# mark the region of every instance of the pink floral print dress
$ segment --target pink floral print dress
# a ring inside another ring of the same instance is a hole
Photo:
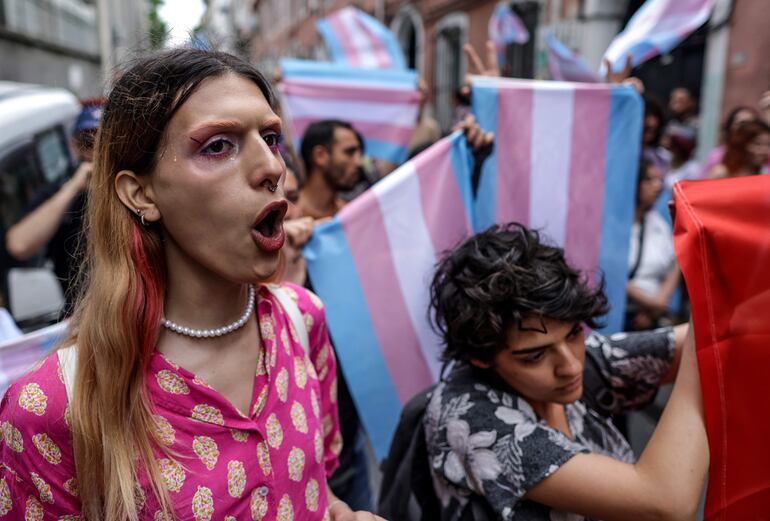
[[[326,478],[336,468],[342,443],[338,424],[336,386],[336,364],[327,331],[323,306],[317,296],[299,286],[284,284],[283,288],[298,304],[308,332],[310,352],[306,353],[287,314],[266,287],[259,290],[256,309],[264,349],[260,353],[251,407],[248,416],[241,414],[228,400],[186,369],[177,366],[155,351],[146,377],[154,406],[159,438],[177,456],[173,460],[157,449],[157,459],[178,519],[196,521],[223,520],[327,520]],[[67,414],[67,397],[56,354],[48,356],[42,365],[12,385],[0,404],[0,520],[79,520],[80,504]],[[139,485],[142,521],[163,519],[149,487]]]

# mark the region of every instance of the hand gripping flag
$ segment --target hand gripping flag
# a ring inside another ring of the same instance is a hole
[[[67,336],[67,322],[61,322],[56,324],[14,339],[0,343],[0,397],[4,394],[8,386],[14,381],[26,373],[35,363],[39,361],[61,341]]]
[[[552,33],[548,32],[544,37],[547,48],[548,56],[548,67],[552,80],[594,83],[600,83],[598,75],[591,70],[583,58],[569,48],[556,38]]]
[[[485,130],[495,132],[496,142],[493,155],[484,163],[474,205],[474,221],[479,232],[492,224],[516,221],[541,230],[565,251],[570,264],[594,276],[600,268],[604,276],[611,310],[606,320],[606,331],[619,331],[622,326],[625,305],[628,268],[628,252],[635,201],[636,178],[640,151],[643,106],[640,98],[632,87],[474,77],[472,84],[472,106],[478,122]]]
[[[657,55],[669,52],[708,20],[716,0],[647,0],[629,21],[626,27],[611,43],[604,56],[610,63],[613,70],[617,72],[623,68],[628,55],[632,56],[632,66],[635,67]],[[600,71],[602,77],[607,73],[603,62]]]
[[[428,317],[429,287],[435,265],[441,254],[472,234],[471,217],[470,155],[463,134],[456,133],[434,145],[390,174],[339,212],[330,223],[318,227],[304,252],[313,286],[325,303],[332,340],[365,427],[380,458],[386,455],[403,404],[415,394],[437,380],[439,373],[440,340],[430,326]]]
[[[767,375],[770,364],[770,183],[770,176],[754,176],[743,178],[680,182],[674,186],[676,210],[674,238],[677,254],[690,294],[710,454],[710,468],[704,520],[732,521],[767,518],[770,504],[770,453],[767,449],[767,441],[770,437],[770,422],[766,410],[767,398],[770,394],[770,380]]]
[[[279,87],[297,148],[306,129],[313,122],[325,119],[338,119],[348,121],[364,138],[366,155],[399,164],[407,159],[408,147],[415,126],[419,108],[419,94],[416,87],[417,78],[415,72],[371,69],[361,69],[330,63],[296,60],[281,60],[282,80]]]
[[[317,22],[317,27],[326,44],[331,55],[332,61],[354,67],[396,69],[407,69],[401,47],[393,33],[376,19],[356,7],[346,7]]]

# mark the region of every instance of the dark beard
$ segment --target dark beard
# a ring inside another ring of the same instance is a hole
[[[336,191],[348,191],[355,187],[360,181],[362,177],[360,173],[349,181],[346,182],[342,174],[334,171],[334,168],[324,172],[324,176],[328,184]]]

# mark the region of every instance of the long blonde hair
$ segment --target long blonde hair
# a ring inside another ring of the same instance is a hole
[[[87,252],[81,274],[82,291],[72,318],[72,333],[66,344],[76,344],[78,362],[72,400],[69,407],[78,485],[84,519],[137,520],[143,499],[136,483],[147,480],[163,513],[173,518],[167,491],[156,461],[154,450],[162,447],[157,438],[153,410],[144,378],[159,334],[167,278],[161,225],[141,226],[136,216],[120,202],[114,187],[116,173],[128,169],[139,175],[151,175],[158,157],[162,152],[164,132],[175,112],[205,79],[232,73],[253,81],[261,90],[272,107],[276,105],[267,79],[247,63],[228,54],[187,49],[175,49],[140,59],[121,75],[108,97],[97,139],[94,170],[89,182],[86,223]]]

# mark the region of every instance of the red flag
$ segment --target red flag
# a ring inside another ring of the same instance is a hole
[[[767,407],[770,392],[770,176],[754,176],[742,178],[682,182],[675,186],[676,216],[674,237],[676,250],[691,298],[699,365],[711,459],[705,515],[706,520],[726,520],[768,519],[770,509],[770,417]]]

